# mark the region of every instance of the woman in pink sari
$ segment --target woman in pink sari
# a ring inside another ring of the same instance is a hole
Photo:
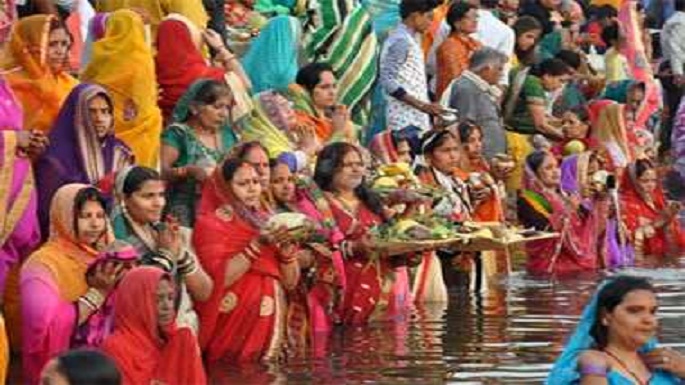
[[[4,79],[0,76],[0,99],[6,101],[0,105],[0,179],[3,187],[0,191],[0,219],[4,225],[0,231],[0,304],[2,304],[0,315],[0,340],[5,341],[6,337],[2,312],[7,315],[9,327],[19,326],[18,288],[16,284],[18,273],[18,267],[23,260],[27,256],[36,248],[40,241],[39,227],[36,219],[37,201],[30,159],[26,155],[42,150],[43,135],[22,131],[23,116],[21,107]],[[3,365],[2,361],[9,357],[0,357],[0,383],[4,383]],[[10,333],[13,338],[18,338],[18,333]]]
[[[566,192],[560,189],[561,176],[557,161],[552,153],[537,151],[527,157],[523,187],[518,200],[518,217],[523,226],[540,230],[558,232],[561,237],[527,243],[528,258],[527,271],[537,275],[566,275],[583,271],[598,269],[597,237],[597,213],[603,211],[599,207],[602,202],[597,201],[592,211],[585,209],[578,194]]]
[[[88,321],[104,304],[107,296],[118,280],[123,268],[121,264],[105,263],[90,267],[98,257],[98,252],[113,240],[106,216],[104,199],[96,188],[80,184],[68,184],[59,189],[53,198],[50,214],[51,224],[49,240],[26,261],[22,268],[20,280],[23,342],[22,352],[24,383],[32,385],[37,383],[41,368],[54,356],[69,348],[74,330]]]
[[[298,353],[307,351],[310,346],[316,356],[322,356],[328,334],[339,319],[341,300],[345,285],[344,263],[338,247],[344,236],[336,226],[330,206],[323,194],[311,181],[303,178],[298,181],[292,167],[285,161],[286,157],[280,157],[272,164],[271,177],[271,194],[280,212],[298,212],[304,214],[317,226],[313,234],[304,244],[298,256],[302,276],[310,278],[301,280],[296,288],[290,295],[288,324],[289,330],[289,347]]]
[[[211,179],[205,182],[192,240],[201,264],[215,282],[209,300],[195,303],[200,322],[200,344],[208,364],[219,369],[218,363],[239,364],[248,362],[278,360],[282,356],[285,339],[285,322],[287,311],[285,290],[294,288],[299,278],[299,267],[297,263],[296,248],[285,232],[265,234],[264,230],[266,223],[272,212],[261,200],[261,184],[255,168],[248,162],[237,159],[228,159],[218,166]]]
[[[372,193],[364,183],[365,165],[360,151],[353,145],[343,142],[329,144],[319,154],[315,171],[314,180],[329,202],[337,226],[345,237],[340,247],[345,261],[346,288],[343,301],[341,317],[344,324],[359,325],[374,321],[403,318],[411,301],[405,256],[392,256],[375,248],[369,234],[371,228],[382,223],[386,218],[385,209],[379,197]]]

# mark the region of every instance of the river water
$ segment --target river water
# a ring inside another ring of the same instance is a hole
[[[409,322],[373,325],[364,328],[339,330],[331,337],[330,344],[320,358],[290,359],[285,364],[270,368],[252,368],[242,372],[223,373],[222,380],[213,383],[250,384],[487,384],[539,384],[543,382],[565,340],[573,329],[586,302],[604,276],[619,273],[649,277],[657,288],[659,301],[660,340],[663,345],[685,351],[685,269],[678,268],[683,261],[674,260],[665,266],[634,268],[618,272],[590,274],[563,280],[535,279],[520,273],[515,273],[492,284],[487,292],[476,294],[457,289],[451,291],[449,304],[414,310]]]

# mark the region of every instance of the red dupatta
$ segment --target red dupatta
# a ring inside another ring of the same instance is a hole
[[[655,191],[649,194],[640,188],[636,182],[637,178],[633,162],[622,176],[621,189],[621,207],[623,220],[630,233],[634,235],[634,243],[635,251],[638,256],[645,255],[663,256],[670,252],[675,252],[685,249],[685,235],[676,219],[672,221],[663,228],[655,229],[655,236],[646,239],[640,228],[647,224],[652,223],[660,219],[661,215],[668,207],[665,195],[662,189],[658,184]]]
[[[162,278],[174,282],[163,270],[153,267],[139,267],[128,272],[118,287],[115,302],[114,332],[103,342],[102,349],[115,360],[124,378],[123,385],[133,385],[157,383],[168,385],[205,384],[206,378],[196,338],[188,328],[177,328],[175,322],[164,329],[164,335],[160,335],[157,311],[157,289]]]
[[[255,361],[277,354],[282,337],[283,324],[282,293],[280,287],[280,271],[275,246],[258,246],[254,241],[261,233],[255,216],[267,217],[268,211],[252,212],[237,202],[221,173],[223,167],[219,166],[211,179],[205,183],[198,211],[198,215],[193,236],[193,243],[200,261],[214,282],[213,292],[207,301],[195,303],[200,320],[200,343],[210,364],[218,361],[237,362]],[[229,287],[225,285],[227,264],[232,258],[253,258],[248,271]]]
[[[199,79],[206,78],[223,81],[225,74],[225,69],[209,66],[203,57],[197,42],[193,41],[191,30],[195,28],[191,23],[186,23],[178,16],[165,20],[160,24],[157,36],[157,54],[155,58],[155,65],[157,80],[161,93],[159,104],[165,117],[170,117],[178,100],[186,91],[191,84]]]

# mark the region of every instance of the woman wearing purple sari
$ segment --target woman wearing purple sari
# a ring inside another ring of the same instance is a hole
[[[22,131],[23,121],[22,109],[4,78],[0,77],[0,139],[0,224],[0,295],[0,345],[7,345],[4,324],[3,313],[7,315],[9,326],[18,325],[18,285],[10,285],[10,290],[6,289],[11,270],[17,278],[18,267],[22,260],[35,249],[40,241],[40,235],[36,215],[37,203],[30,159],[26,156],[36,150],[37,135],[43,138],[41,134],[34,134]],[[1,356],[0,361],[0,383],[4,383],[8,356]]]
[[[597,211],[596,221],[598,240],[598,252],[600,263],[603,263],[603,267],[611,269],[634,265],[634,254],[625,233],[621,233],[616,219],[615,208],[611,208],[611,204],[607,205],[597,205],[597,199],[607,199],[606,184],[601,159],[596,152],[584,152],[579,154],[566,157],[561,164],[561,188],[565,193],[578,195],[582,199],[581,204],[589,211]]]
[[[80,183],[99,186],[106,190],[113,184],[114,174],[119,170],[133,163],[132,151],[121,141],[114,136],[113,108],[112,99],[104,88],[93,84],[81,84],[71,92],[61,110],[55,124],[50,132],[50,146],[36,164],[36,182],[39,200],[39,219],[43,235],[46,239],[49,220],[48,216],[51,199],[59,187],[69,183]]]

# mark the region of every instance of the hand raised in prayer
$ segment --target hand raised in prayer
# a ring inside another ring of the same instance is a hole
[[[663,370],[671,373],[680,378],[685,378],[685,356],[674,350],[669,348],[657,348],[641,356],[647,365],[652,369]]]
[[[333,128],[335,132],[343,132],[347,129],[347,124],[350,118],[350,115],[346,105],[339,104],[334,107],[332,112],[331,117]]]
[[[86,276],[86,280],[89,286],[100,291],[103,295],[107,295],[112,290],[123,274],[125,265],[122,263],[115,261],[106,261],[97,265],[94,269],[92,273]]]
[[[220,34],[215,31],[211,29],[206,29],[202,32],[202,36],[207,45],[216,51],[220,51],[220,50],[225,48],[225,45],[223,39]]]
[[[157,244],[160,249],[164,249],[170,252],[176,259],[180,254],[182,241],[180,231],[180,226],[177,220],[171,216],[167,216],[167,217],[161,226],[157,226],[156,238]]]
[[[17,146],[21,149],[31,158],[36,158],[43,153],[49,144],[49,140],[45,134],[36,130],[29,131],[17,131]]]

